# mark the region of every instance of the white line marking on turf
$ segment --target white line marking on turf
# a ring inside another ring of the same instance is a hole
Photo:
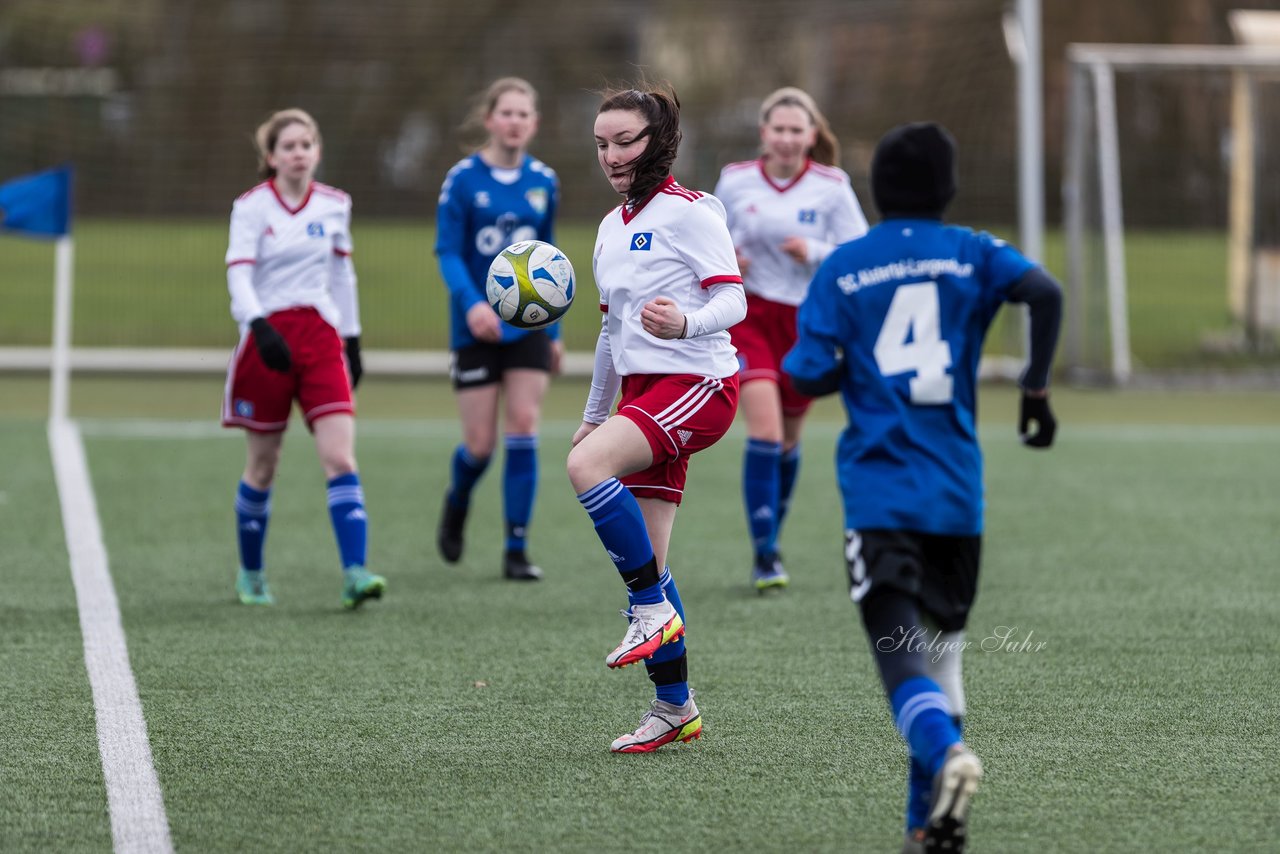
[[[1068,425],[1059,430],[1058,443],[1110,441],[1123,442],[1280,442],[1280,428],[1264,425],[1096,424]],[[209,439],[219,438],[240,440],[241,431],[224,428],[214,421],[122,419],[79,419],[83,435],[99,438],[162,440]],[[455,419],[363,419],[357,423],[357,438],[384,439],[418,438],[433,439],[460,437],[460,427]],[[1019,442],[1013,425],[993,424],[979,426],[982,442]],[[581,423],[576,421],[548,420],[542,424],[541,435],[552,440],[570,437]],[[807,422],[804,430],[814,438],[832,438],[839,435],[845,425],[835,422]],[[740,424],[734,424],[735,434],[743,432]]]
[[[172,852],[173,848],[163,800],[153,762],[138,692],[131,669],[118,603],[108,566],[107,556],[80,432],[74,422],[58,418],[50,422],[48,432],[83,639],[84,656],[93,695],[99,744],[115,852]]]

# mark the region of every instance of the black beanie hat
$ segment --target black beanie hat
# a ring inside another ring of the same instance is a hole
[[[890,130],[879,142],[874,153],[871,170],[872,196],[882,218],[905,217],[940,219],[956,192],[955,143],[950,133],[939,124],[928,122],[901,125]]]

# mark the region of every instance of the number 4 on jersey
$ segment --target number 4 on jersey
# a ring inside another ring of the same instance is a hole
[[[939,301],[936,282],[901,285],[896,290],[874,348],[874,356],[883,375],[892,376],[910,371],[917,373],[909,382],[911,401],[916,404],[944,404],[951,401],[953,393],[953,380],[946,370],[953,364],[949,345],[941,338]]]

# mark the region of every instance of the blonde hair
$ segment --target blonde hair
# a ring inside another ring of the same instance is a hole
[[[475,141],[470,146],[464,142],[464,150],[471,150],[482,145],[486,139],[484,128],[484,122],[492,113],[502,95],[513,91],[528,95],[536,113],[538,100],[537,90],[526,80],[518,77],[503,77],[494,81],[474,99],[473,105],[460,128],[465,139]]]
[[[321,143],[321,136],[316,121],[305,111],[298,108],[290,108],[275,112],[256,130],[254,138],[259,158],[258,177],[263,180],[275,177],[277,171],[269,165],[268,159],[284,129],[293,124],[301,124],[311,132],[318,147]]]
[[[814,161],[829,166],[839,166],[839,151],[838,140],[832,131],[826,118],[808,93],[796,87],[783,87],[773,92],[764,99],[760,109],[759,122],[762,127],[767,123],[770,113],[778,106],[794,106],[803,109],[809,116],[816,129],[815,141],[806,154]]]

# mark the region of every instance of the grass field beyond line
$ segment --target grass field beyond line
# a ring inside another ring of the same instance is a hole
[[[76,223],[74,342],[77,346],[233,347],[237,331],[229,315],[224,265],[228,224],[221,218],[182,218],[160,221],[80,217]],[[1219,364],[1228,367],[1239,359],[1204,352],[1205,336],[1221,336],[1231,326],[1226,301],[1226,235],[1215,231],[1131,231],[1125,238],[1132,351],[1136,368],[1158,370]],[[431,220],[361,220],[357,215],[353,230],[365,349],[447,350],[447,301],[434,254],[435,226]],[[48,346],[52,309],[52,253],[45,243],[1,238],[0,279],[6,286],[5,312],[0,315],[0,346]],[[555,240],[574,264],[580,290],[579,303],[563,321],[565,346],[578,353],[592,350],[599,325],[590,265],[598,222],[561,222]],[[1073,308],[1068,294],[1068,314],[1078,308],[1087,319],[1092,365],[1100,368],[1106,357],[1107,325],[1102,287],[1093,287],[1082,304]],[[988,341],[987,353],[1018,352],[1021,338],[1002,313]],[[1044,262],[1049,271],[1066,283],[1065,254],[1060,231],[1047,233]],[[994,224],[993,233],[1011,239],[1017,230]]]

